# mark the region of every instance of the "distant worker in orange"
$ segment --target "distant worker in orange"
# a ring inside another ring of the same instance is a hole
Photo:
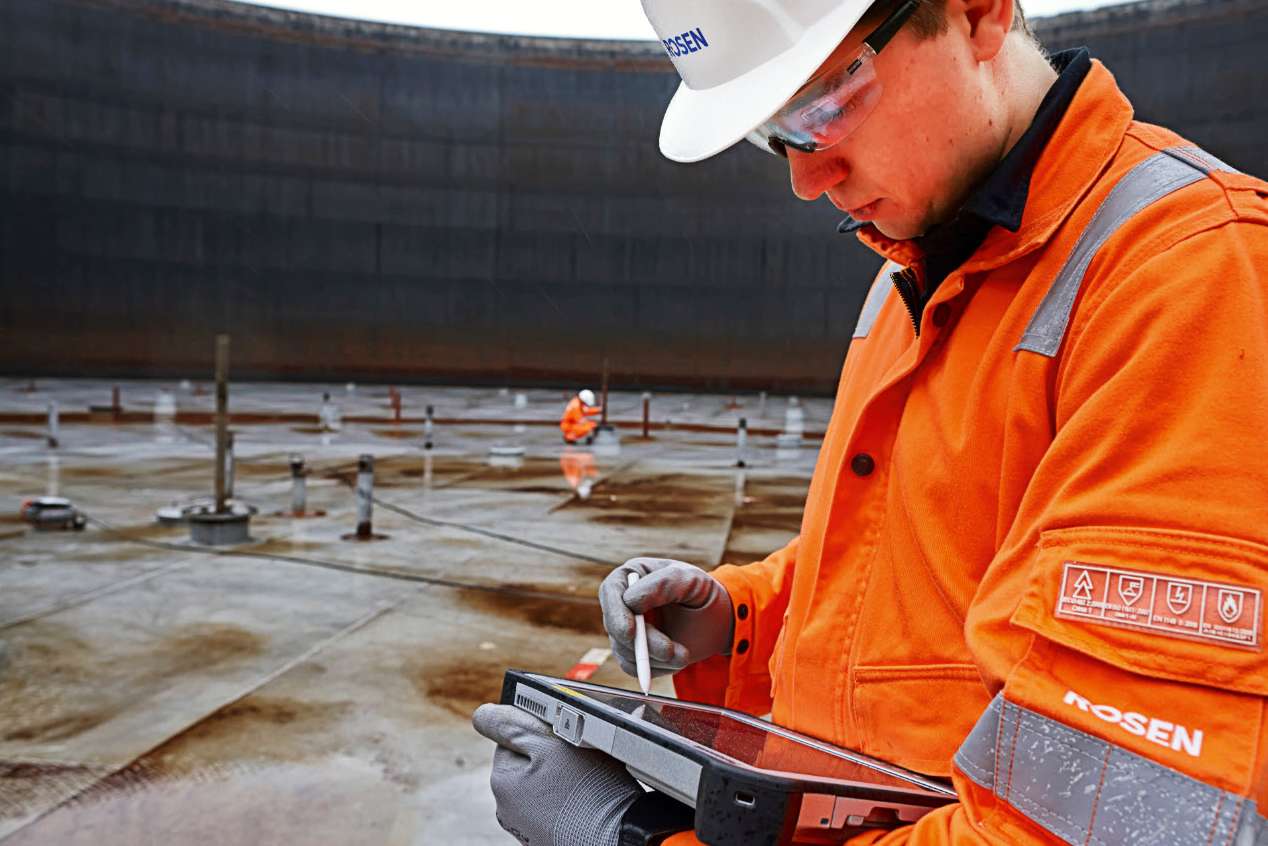
[[[579,442],[592,443],[596,426],[596,421],[589,419],[603,410],[595,405],[596,399],[592,390],[584,389],[571,399],[565,409],[560,424],[564,440],[567,444],[574,444]]]

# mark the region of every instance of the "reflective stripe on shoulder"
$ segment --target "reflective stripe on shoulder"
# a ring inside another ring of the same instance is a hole
[[[1184,146],[1180,147],[1167,148],[1163,152],[1174,157],[1179,158],[1209,174],[1213,171],[1222,171],[1236,173],[1241,173],[1218,158],[1196,146]]]
[[[1237,846],[1268,846],[1268,823],[1251,800],[1206,784],[1153,761],[1005,700],[997,695],[954,757],[956,765],[971,781],[988,790],[1034,822],[1072,846],[1124,844],[1149,844],[1153,846],[1186,846],[1209,843]]]
[[[1233,170],[1220,160],[1196,147],[1175,147],[1153,155],[1136,166],[1122,178],[1102,203],[1046,294],[1015,350],[1026,350],[1050,357],[1055,357],[1064,338],[1074,304],[1091,261],[1106,241],[1135,214],[1160,199],[1203,178],[1213,170]]]
[[[890,281],[890,274],[902,269],[896,262],[887,261],[874,281],[861,310],[853,335],[855,339],[866,338],[874,324],[884,303],[893,287]]]

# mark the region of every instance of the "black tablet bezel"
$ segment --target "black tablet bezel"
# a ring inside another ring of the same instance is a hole
[[[591,716],[615,724],[626,731],[687,758],[702,767],[696,800],[695,828],[698,837],[705,843],[725,844],[738,842],[778,846],[790,841],[799,813],[802,794],[823,794],[933,808],[957,801],[953,789],[927,777],[888,764],[880,770],[893,777],[910,777],[913,782],[911,791],[810,776],[785,776],[751,767],[674,735],[591,698],[581,695],[567,698],[567,705]],[[559,694],[552,684],[581,690],[587,686],[622,695],[644,696],[636,692],[511,669],[505,673],[501,702],[513,705],[518,683],[558,700]],[[778,734],[816,747],[824,743],[776,726]],[[704,706],[747,723],[749,716],[719,706]],[[680,705],[678,700],[648,695],[648,700]],[[740,804],[735,800],[737,793],[752,801]],[[869,756],[859,756],[865,766]]]

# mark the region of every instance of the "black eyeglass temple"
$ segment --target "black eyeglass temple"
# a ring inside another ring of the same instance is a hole
[[[919,4],[918,0],[907,0],[901,6],[882,23],[865,39],[865,43],[869,45],[875,53],[879,53],[883,47],[887,44],[902,26],[910,15],[918,8]]]

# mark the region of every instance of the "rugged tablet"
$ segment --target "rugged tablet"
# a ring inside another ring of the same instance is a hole
[[[572,744],[598,749],[621,761],[637,779],[694,808],[694,826],[699,840],[718,846],[741,844],[788,844],[796,833],[829,843],[834,833],[861,826],[891,826],[912,821],[957,797],[948,784],[727,709],[513,670],[506,672],[501,702],[515,705],[552,725],[555,734]]]

